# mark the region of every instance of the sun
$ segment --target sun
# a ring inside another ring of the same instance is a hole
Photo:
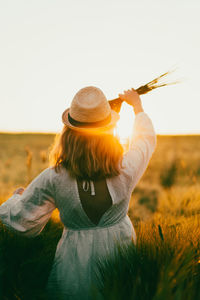
[[[134,116],[133,108],[129,105],[124,102],[123,103],[119,114],[120,116],[120,118],[117,124],[116,129],[116,135],[119,137],[121,144],[125,145],[129,144],[131,136],[132,130],[133,130]]]

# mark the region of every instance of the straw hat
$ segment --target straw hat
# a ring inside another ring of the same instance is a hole
[[[93,86],[89,86],[79,90],[75,95],[73,99],[70,107],[63,112],[62,116],[62,120],[65,125],[72,129],[77,131],[98,132],[104,132],[109,130],[114,127],[119,119],[119,115],[113,110],[111,108],[103,92],[98,88]]]

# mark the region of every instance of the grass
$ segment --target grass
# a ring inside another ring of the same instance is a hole
[[[100,264],[100,268],[103,280],[102,289],[101,289],[104,299],[160,299],[180,299],[182,300],[199,299],[200,295],[199,286],[200,272],[199,255],[199,251],[193,244],[191,240],[199,238],[199,230],[195,236],[190,237],[189,241],[182,240],[182,236],[180,236],[180,231],[176,232],[175,227],[169,227],[167,223],[161,223],[163,220],[154,220],[154,222],[142,224],[138,227],[138,232],[139,239],[136,247],[132,246],[125,250],[120,252],[114,257],[107,258]]]
[[[58,240],[60,239],[63,227],[61,223],[57,223],[54,221],[50,220],[41,234],[34,238],[25,238],[10,231],[1,223],[1,239],[0,241],[1,255],[3,263],[2,282],[3,290],[3,297],[0,299],[46,299],[45,291],[45,287],[52,264]]]
[[[137,234],[137,245],[122,249],[114,256],[105,258],[99,261],[99,269],[101,280],[98,287],[105,299],[114,300],[126,299],[149,300],[196,300],[200,299],[200,291],[199,287],[200,277],[200,187],[200,163],[199,159],[200,147],[200,136],[158,136],[158,145],[145,174],[133,193],[129,209],[129,214]],[[58,213],[56,210],[41,234],[35,238],[26,238],[15,234],[0,224],[0,299],[16,299],[20,300],[47,299],[44,289],[51,267],[57,244],[62,232],[62,225],[58,218]],[[25,134],[18,135],[12,134],[0,134],[0,203],[4,201],[11,195],[13,190],[20,186],[25,186],[40,172],[48,166],[48,149],[54,138],[54,135]]]

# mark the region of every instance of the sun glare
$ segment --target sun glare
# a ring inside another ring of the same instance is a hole
[[[116,135],[119,136],[120,140],[120,142],[124,145],[130,144],[129,143],[133,126],[134,118],[133,108],[125,103],[123,103],[119,114],[120,116],[120,118],[117,124],[116,131]]]

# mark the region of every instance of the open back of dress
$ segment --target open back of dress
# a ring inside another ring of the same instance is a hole
[[[107,186],[106,179],[94,180],[85,180],[77,179],[78,188],[80,201],[81,201],[82,207],[85,212],[90,220],[97,226],[99,222],[104,213],[112,206],[112,199]]]

